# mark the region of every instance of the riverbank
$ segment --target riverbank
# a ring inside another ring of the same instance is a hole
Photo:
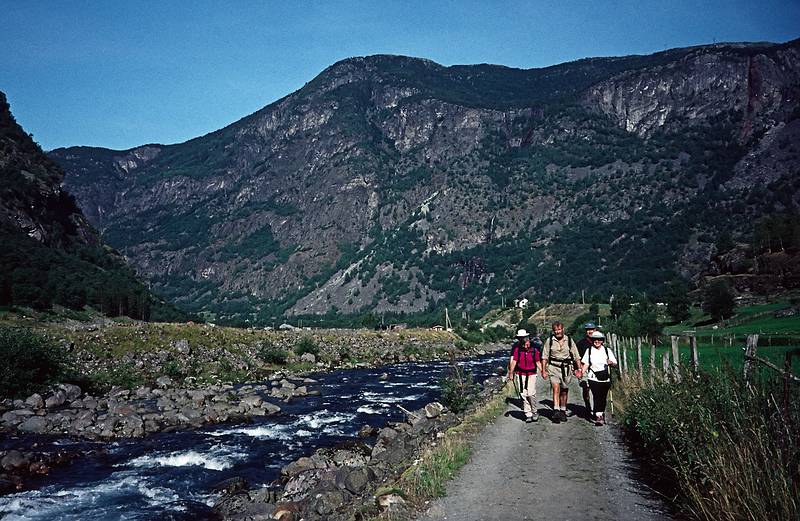
[[[206,425],[200,428],[156,433],[136,439],[120,438],[111,443],[58,441],[60,449],[85,450],[102,447],[104,454],[84,456],[80,463],[53,470],[50,476],[32,481],[28,489],[0,498],[0,513],[27,519],[100,520],[124,515],[126,519],[168,518],[173,520],[210,519],[215,516],[210,507],[220,501],[224,490],[234,489],[245,479],[247,489],[269,495],[281,478],[281,469],[300,458],[312,456],[316,450],[340,446],[369,445],[371,451],[377,439],[374,433],[390,424],[406,424],[407,416],[403,410],[417,410],[440,398],[440,382],[450,366],[445,362],[408,362],[388,367],[343,370],[314,374],[320,394],[278,403],[282,413],[266,417],[256,416],[246,423]],[[489,355],[459,362],[480,381],[495,373],[506,356]]]
[[[298,375],[308,372],[441,359],[453,352],[460,358],[506,346],[470,345],[451,332],[420,329],[381,331],[362,329],[296,329],[278,331],[252,328],[245,329],[193,323],[151,323],[94,316],[86,321],[32,312],[0,315],[0,327],[25,329],[43,337],[63,352],[77,381],[72,382],[95,394],[115,386],[131,389],[144,386],[154,386],[159,377],[166,376],[186,388],[267,380],[276,370]]]

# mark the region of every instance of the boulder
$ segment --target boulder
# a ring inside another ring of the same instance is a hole
[[[308,497],[310,491],[316,487],[329,471],[325,469],[317,469],[315,468],[298,473],[292,476],[287,482],[284,488],[284,496],[295,501]]]
[[[364,425],[359,429],[358,436],[361,438],[367,438],[374,435],[378,433],[378,429],[369,425]]]
[[[0,467],[8,471],[24,467],[30,465],[30,458],[25,456],[24,454],[17,450],[12,450],[0,459]]]
[[[431,419],[435,418],[441,415],[445,408],[441,403],[437,402],[431,402],[424,407],[426,418]]]
[[[315,355],[312,353],[304,353],[300,358],[301,362],[310,363],[314,364],[317,360]]]
[[[188,355],[191,353],[191,349],[187,340],[185,339],[179,339],[181,340],[174,341],[173,344],[174,349],[179,353],[183,355]]]
[[[72,401],[77,399],[81,396],[82,392],[81,388],[79,386],[71,384],[60,384],[59,388],[65,392],[67,401]]]
[[[236,476],[222,481],[212,485],[211,490],[222,493],[229,494],[233,494],[245,491],[248,489],[249,485],[246,479],[242,477]]]
[[[378,505],[383,509],[391,512],[395,512],[403,510],[406,506],[406,502],[403,497],[397,494],[392,493],[388,494],[383,494],[377,498]]]
[[[337,466],[358,467],[366,465],[368,457],[364,454],[350,450],[343,449],[336,451],[331,459],[332,462]]]
[[[166,376],[161,376],[156,380],[156,384],[161,388],[163,389],[167,388],[174,387],[174,383],[172,379]]]
[[[27,398],[24,403],[34,409],[39,409],[43,408],[45,404],[43,399],[41,395],[36,393]]]
[[[260,396],[256,394],[251,394],[241,398],[240,403],[248,409],[260,408],[264,404],[264,400]]]
[[[369,467],[360,467],[348,472],[344,481],[345,488],[350,492],[354,494],[361,494],[366,489],[368,484],[376,477]]]
[[[63,390],[59,389],[45,400],[45,407],[49,409],[58,407],[62,405],[66,402],[67,398],[66,394]]]
[[[20,431],[40,434],[46,432],[48,428],[47,420],[43,417],[38,416],[30,417],[21,423],[18,427]]]
[[[286,502],[282,502],[277,504],[275,509],[270,518],[277,521],[296,521],[300,518],[299,513],[299,506],[296,502],[288,501]]]
[[[338,508],[344,504],[346,499],[342,491],[338,490],[332,490],[316,494],[312,501],[312,508],[321,516],[327,516],[333,513]],[[323,517],[324,520],[327,517]]]

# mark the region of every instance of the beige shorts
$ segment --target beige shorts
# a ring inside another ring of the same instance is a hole
[[[565,376],[562,377],[562,369],[560,365],[549,364],[547,370],[547,371],[551,384],[558,384],[562,386],[567,386],[571,384],[574,378],[573,369],[570,365],[566,365],[564,369]]]

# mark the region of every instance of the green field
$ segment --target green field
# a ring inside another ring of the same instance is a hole
[[[679,335],[680,364],[687,367],[691,362],[688,334],[695,335],[698,343],[698,357],[701,366],[705,368],[729,367],[737,372],[741,371],[744,361],[744,351],[748,334],[759,334],[757,356],[766,359],[783,368],[786,351],[800,348],[800,315],[776,319],[774,315],[778,310],[791,308],[792,304],[787,299],[773,303],[744,306],[737,309],[736,315],[722,324],[697,326],[698,323],[708,322],[708,317],[703,315],[699,309],[693,309],[691,318],[685,322],[664,328],[664,336],[660,339],[656,351],[656,367],[660,370],[662,366],[662,356],[664,352],[671,351],[670,335]],[[636,366],[636,348],[628,350],[627,356],[630,368]],[[643,349],[644,366],[649,364],[650,350],[649,345]],[[793,373],[800,375],[800,357],[796,357],[793,364]],[[759,371],[775,372],[759,364]]]

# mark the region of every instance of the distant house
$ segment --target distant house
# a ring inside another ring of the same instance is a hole
[[[300,329],[287,323],[283,323],[277,328],[280,330],[297,330]]]
[[[391,324],[389,327],[390,330],[404,330],[408,328],[408,325],[405,323],[399,323],[395,324]]]
[[[436,331],[443,331],[444,329],[444,327],[440,325],[435,325],[430,328],[430,329]]]

